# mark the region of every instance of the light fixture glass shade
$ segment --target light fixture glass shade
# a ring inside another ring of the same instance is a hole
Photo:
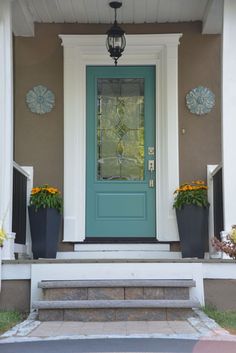
[[[117,65],[117,61],[121,56],[125,48],[126,42],[124,34],[124,31],[118,26],[114,24],[107,33],[107,37],[106,44],[107,49],[110,54],[110,56],[114,59],[115,63],[115,65]]]

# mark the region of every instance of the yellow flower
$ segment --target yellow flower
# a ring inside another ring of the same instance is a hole
[[[230,238],[233,243],[236,244],[236,229],[235,228],[231,228],[233,229],[230,231]]]
[[[7,237],[7,235],[3,228],[4,227],[0,227],[0,246],[2,246],[4,241]]]
[[[192,183],[185,183],[180,185],[180,187],[175,190],[174,193],[175,194],[182,192],[191,191],[203,190],[207,190],[209,188],[205,185],[204,181],[198,180],[194,181],[190,182]]]
[[[193,190],[193,187],[192,186],[188,184],[189,185],[187,185],[183,188],[185,191],[189,191]]]
[[[195,180],[197,181],[192,181],[193,184],[199,185],[203,185],[206,183],[204,181],[200,180]]]
[[[32,189],[31,194],[33,195],[38,193],[42,190],[40,189],[42,188],[36,187]]]
[[[57,193],[57,189],[55,188],[50,187],[46,189],[49,193],[53,194]]]

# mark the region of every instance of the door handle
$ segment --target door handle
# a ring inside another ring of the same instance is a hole
[[[154,182],[153,173],[155,170],[155,161],[153,160],[148,160],[148,171],[150,172],[149,185],[150,188],[154,188]]]
[[[153,160],[148,160],[148,170],[151,172],[155,171],[155,161]]]

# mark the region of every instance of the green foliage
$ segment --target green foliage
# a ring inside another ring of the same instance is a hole
[[[203,309],[206,314],[211,318],[215,320],[218,324],[226,329],[231,331],[231,330],[235,331],[236,329],[236,311],[219,311],[213,307],[209,306],[208,306]]]
[[[179,188],[175,190],[175,197],[173,207],[179,209],[183,208],[184,205],[195,205],[201,207],[206,207],[210,204],[208,202],[207,191],[207,187],[203,181],[194,181],[191,183],[182,184]]]
[[[63,205],[63,200],[61,196],[60,191],[56,188],[47,185],[43,185],[43,186],[36,187],[32,189],[30,199],[30,205],[34,205],[36,209],[36,211],[40,208],[54,208],[60,213],[62,213]]]
[[[0,311],[0,334],[8,330],[12,327],[18,323],[22,320],[22,316],[19,312],[13,311]]]

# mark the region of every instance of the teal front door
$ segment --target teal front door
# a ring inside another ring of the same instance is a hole
[[[92,237],[123,238],[155,238],[156,234],[155,179],[155,68],[151,66],[140,66],[100,67],[88,66],[87,71],[87,102],[86,106],[87,112],[87,130],[86,211],[86,238]]]

